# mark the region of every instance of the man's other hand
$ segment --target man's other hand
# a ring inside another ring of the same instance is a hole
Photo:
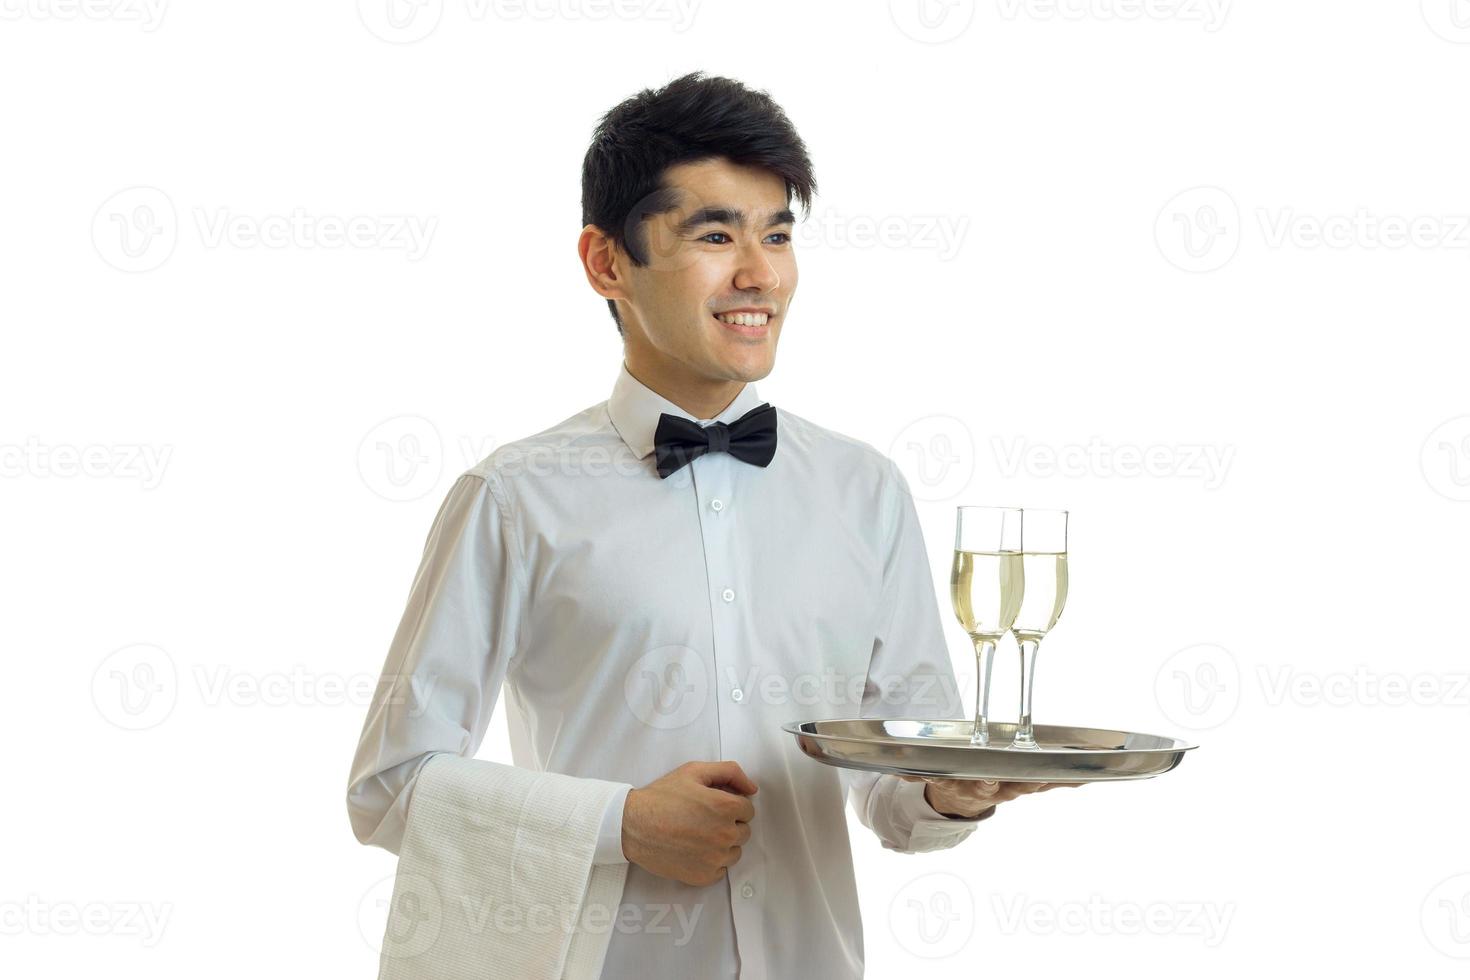
[[[1060,786],[1078,786],[1082,783],[1048,783],[955,779],[899,775],[906,781],[922,780],[929,784],[925,788],[925,799],[931,807],[942,815],[966,818],[974,818],[997,804]]]
[[[700,887],[717,881],[740,859],[742,845],[751,837],[749,822],[755,813],[750,797],[758,791],[756,785],[734,761],[703,762],[689,761],[644,787],[628,792],[623,813],[622,842],[624,855],[630,861],[657,875]]]

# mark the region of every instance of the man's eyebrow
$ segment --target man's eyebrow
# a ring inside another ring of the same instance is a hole
[[[747,223],[747,214],[739,208],[727,206],[713,206],[698,209],[676,225],[676,232],[682,234],[708,224],[729,224],[743,229]],[[794,213],[787,207],[770,213],[766,227],[795,223]]]

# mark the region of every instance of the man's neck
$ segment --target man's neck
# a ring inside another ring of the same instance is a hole
[[[691,375],[683,371],[660,370],[655,366],[625,357],[624,366],[636,380],[685,411],[696,419],[705,420],[715,418],[731,404],[744,388],[745,381],[715,380]]]

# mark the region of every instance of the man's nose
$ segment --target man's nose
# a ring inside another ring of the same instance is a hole
[[[735,282],[735,288],[742,290],[753,289],[766,294],[780,285],[780,277],[758,243],[742,248],[740,265]]]

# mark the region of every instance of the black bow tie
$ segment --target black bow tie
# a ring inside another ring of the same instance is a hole
[[[689,462],[708,452],[726,451],[742,461],[763,467],[768,466],[774,455],[777,441],[776,410],[768,403],[764,403],[729,424],[718,422],[702,427],[690,419],[665,413],[660,414],[655,434],[655,457],[660,478],[665,478]]]

